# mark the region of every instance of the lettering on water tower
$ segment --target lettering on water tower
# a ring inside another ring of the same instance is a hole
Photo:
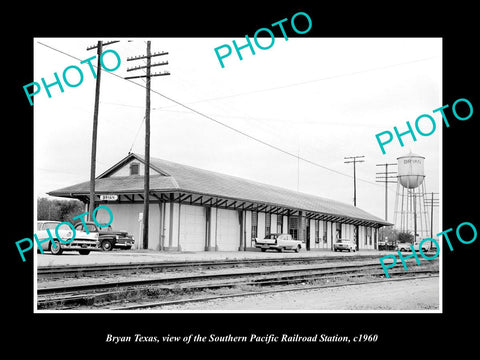
[[[421,160],[408,159],[404,159],[404,164],[408,164],[410,163],[417,164],[421,164]]]

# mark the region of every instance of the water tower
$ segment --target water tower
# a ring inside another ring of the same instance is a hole
[[[427,212],[425,205],[425,197],[426,191],[425,184],[424,163],[425,157],[411,153],[397,158],[398,163],[397,180],[397,186],[394,219],[395,227],[402,232],[408,232],[414,235],[415,241],[420,241],[424,238],[429,237],[429,227]]]

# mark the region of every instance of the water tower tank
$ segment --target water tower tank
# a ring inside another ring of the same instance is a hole
[[[416,188],[423,183],[425,177],[424,172],[424,157],[419,155],[414,154],[410,152],[410,153],[404,156],[397,158],[398,162],[398,180],[403,187],[410,189]]]

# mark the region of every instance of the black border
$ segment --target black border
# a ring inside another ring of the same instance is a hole
[[[454,252],[444,252],[444,314],[145,314],[33,314],[33,258],[31,254],[23,264],[13,242],[32,235],[30,221],[33,217],[33,110],[26,101],[22,86],[33,80],[33,37],[116,37],[229,37],[251,34],[258,29],[301,11],[310,15],[314,26],[307,36],[318,37],[443,37],[444,67],[443,104],[451,104],[459,98],[467,98],[474,106],[474,116],[466,122],[452,120],[450,128],[443,128],[443,229],[454,228],[465,220],[480,225],[472,205],[478,203],[478,192],[476,186],[476,140],[480,110],[478,84],[478,39],[475,35],[475,8],[459,3],[423,8],[414,3],[384,3],[380,6],[362,3],[330,5],[304,5],[300,2],[262,6],[258,3],[187,4],[177,7],[171,4],[137,5],[131,4],[86,5],[69,9],[34,9],[29,5],[21,14],[20,23],[5,32],[18,31],[22,33],[6,41],[15,57],[3,57],[9,63],[4,68],[8,75],[6,123],[4,134],[14,138],[4,152],[6,196],[4,202],[7,236],[3,250],[7,266],[7,290],[4,294],[7,335],[5,342],[12,350],[25,350],[25,345],[39,353],[50,349],[47,355],[53,358],[71,355],[89,356],[103,354],[118,355],[131,348],[141,355],[151,351],[167,357],[165,350],[176,350],[175,355],[185,350],[216,350],[228,348],[239,354],[253,350],[280,351],[293,350],[298,354],[316,356],[332,350],[356,354],[363,351],[391,350],[382,356],[395,352],[433,355],[449,348],[473,349],[475,345],[475,323],[470,321],[472,313],[478,314],[475,292],[476,271],[475,258],[478,253],[479,241],[469,245],[459,244],[453,235]],[[312,335],[319,332],[334,335],[379,334],[378,343],[350,344],[323,344],[289,343],[264,345],[246,344],[126,344],[112,345],[104,342],[107,333],[122,335],[170,335],[182,336],[191,334],[247,335],[253,332],[258,334],[281,333]],[[145,11],[145,6],[152,6],[152,11]],[[445,112],[453,119],[450,109]]]

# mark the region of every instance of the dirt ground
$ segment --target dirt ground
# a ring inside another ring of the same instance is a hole
[[[439,312],[439,276],[430,278],[387,282],[364,285],[356,285],[341,287],[278,293],[212,300],[207,302],[162,307],[161,310],[213,310],[217,309],[228,310],[250,311],[254,310],[279,311],[296,311],[349,310],[354,311],[383,310],[387,311],[396,310],[425,310]]]

